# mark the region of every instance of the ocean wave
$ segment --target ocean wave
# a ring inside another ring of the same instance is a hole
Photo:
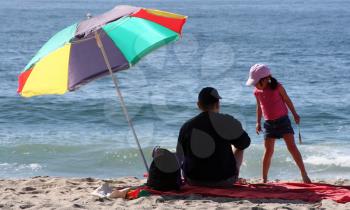
[[[310,155],[312,156],[308,156],[305,160],[305,163],[312,165],[319,166],[335,166],[345,168],[350,168],[350,157],[349,155],[335,156],[328,156],[330,155],[325,156],[315,155]]]
[[[6,163],[0,163],[0,175],[3,176],[7,176],[13,174],[30,174],[35,173],[40,171],[44,168],[41,164],[35,163],[30,163],[26,164],[20,163],[10,163],[4,162]]]
[[[2,148],[0,157],[5,163],[0,163],[0,177],[8,177],[14,175],[29,176],[36,175],[91,176],[106,177],[126,175],[142,176],[144,170],[144,166],[139,151],[136,147],[132,148],[121,148],[115,147],[110,144],[76,145],[41,145],[35,144],[12,147]],[[343,153],[341,146],[333,146],[334,155],[329,155],[327,146],[304,145],[300,147],[307,168],[313,177],[326,177],[338,173],[345,175],[350,174],[349,155]],[[277,144],[275,150],[270,171],[272,177],[291,179],[299,176],[299,171],[291,157],[285,145]],[[256,144],[252,144],[245,152],[244,160],[241,171],[243,177],[259,177],[261,170],[261,160],[264,150],[263,145]],[[142,148],[149,165],[152,159],[151,155],[153,147]],[[175,147],[169,145],[168,150],[175,151]],[[24,160],[31,163],[23,163]],[[317,155],[314,151],[318,151]]]

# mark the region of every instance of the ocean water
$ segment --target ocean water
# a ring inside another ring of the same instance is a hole
[[[222,112],[231,114],[240,120],[252,139],[252,146],[247,150],[241,175],[248,178],[259,177],[263,150],[263,137],[255,134],[255,101],[251,88],[244,86],[250,66],[260,61],[269,64],[275,77],[283,83],[302,119],[301,127],[304,144],[299,146],[311,178],[350,178],[350,26],[349,0],[306,1],[218,0],[205,1],[195,0],[182,1],[176,0],[121,1],[101,0],[47,1],[43,0],[13,0],[0,3],[0,112],[0,178],[28,177],[39,175],[111,178],[121,176],[143,177],[144,168],[134,140],[124,118],[110,78],[106,77],[90,83],[78,90],[61,96],[43,96],[26,99],[17,96],[17,76],[44,42],[56,32],[66,26],[83,19],[88,12],[95,16],[119,4],[125,4],[162,9],[187,15],[189,18],[180,41],[160,49],[148,56],[131,69],[117,74],[126,103],[148,160],[153,147],[159,145],[173,149],[176,144],[178,131],[183,122],[197,114],[196,102],[197,94],[202,87],[214,85],[222,96]],[[270,173],[272,179],[299,179],[299,172],[281,139],[277,143]]]

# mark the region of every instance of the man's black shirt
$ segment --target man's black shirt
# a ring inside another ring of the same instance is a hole
[[[203,112],[185,123],[180,130],[177,148],[177,153],[182,163],[182,167],[185,176],[193,180],[204,181],[219,181],[227,179],[237,174],[236,161],[234,157],[231,145],[238,149],[243,150],[247,148],[250,144],[250,139],[246,132],[242,128],[241,123],[230,115],[211,112]]]

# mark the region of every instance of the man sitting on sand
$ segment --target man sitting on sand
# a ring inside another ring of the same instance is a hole
[[[185,123],[180,130],[177,147],[177,154],[180,161],[184,177],[187,183],[191,185],[207,186],[212,187],[231,187],[238,179],[239,171],[243,158],[243,150],[250,146],[250,139],[246,132],[242,129],[241,123],[233,117],[229,115],[220,113],[220,104],[219,99],[221,99],[216,89],[211,87],[206,87],[200,91],[197,104],[199,108],[202,112]]]

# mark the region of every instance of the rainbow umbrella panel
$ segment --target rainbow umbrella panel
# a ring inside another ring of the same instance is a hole
[[[127,69],[138,62],[142,57],[153,50],[173,41],[179,40],[181,34],[182,28],[186,21],[186,16],[180,15],[158,10],[122,5],[115,8],[101,15],[87,19],[79,23],[76,23],[60,31],[47,41],[37,53],[30,61],[19,76],[19,81],[18,92],[21,96],[26,97],[49,94],[63,94],[69,91],[73,91],[82,85],[92,80],[108,74],[109,72],[104,59],[95,38],[95,34],[98,33],[113,72]]]

